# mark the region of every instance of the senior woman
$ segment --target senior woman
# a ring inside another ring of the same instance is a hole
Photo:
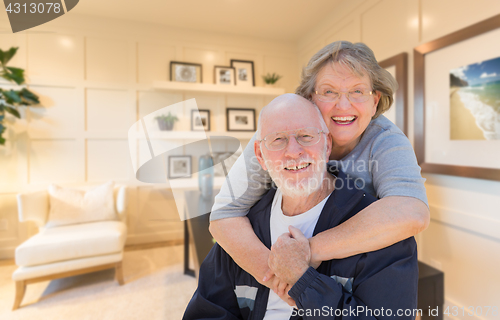
[[[316,267],[323,261],[343,258],[384,248],[425,230],[429,222],[429,213],[424,185],[412,146],[406,136],[382,114],[389,109],[393,101],[393,94],[397,86],[395,79],[384,69],[379,66],[372,51],[365,44],[340,41],[329,44],[316,53],[303,70],[301,82],[295,93],[315,102],[321,112],[333,139],[330,163],[346,173],[352,179],[344,182],[343,187],[362,189],[380,199],[344,223],[309,239],[311,251],[311,266]],[[259,281],[282,295],[286,286],[279,278],[279,271],[275,270],[276,276],[269,270],[268,263],[270,252],[255,235],[246,215],[248,211],[265,193],[269,175],[256,163],[254,151],[254,136],[230,172],[231,182],[240,181],[248,183],[247,191],[238,199],[234,199],[226,183],[216,197],[212,210],[210,230],[215,239],[236,262]]]

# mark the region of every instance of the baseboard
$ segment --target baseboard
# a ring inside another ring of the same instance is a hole
[[[183,239],[176,239],[178,240],[174,240],[166,241],[149,243],[137,244],[129,245],[125,246],[125,251],[130,251],[143,250],[156,248],[163,247],[174,246],[179,245],[183,245],[184,243]]]
[[[15,246],[13,247],[4,247],[0,248],[0,260],[10,260],[15,258],[15,251],[16,247]]]
[[[127,235],[126,246],[148,243],[166,242],[169,241],[181,240],[184,238],[183,229],[178,231],[159,233],[135,234],[131,234]]]

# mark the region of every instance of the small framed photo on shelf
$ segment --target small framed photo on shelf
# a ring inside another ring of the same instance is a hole
[[[256,131],[255,113],[255,109],[247,109],[227,108],[227,131]]]
[[[214,69],[214,83],[218,85],[234,85],[236,84],[235,77],[235,70],[233,67],[219,66],[215,66]]]
[[[210,110],[191,110],[191,131],[210,131]]]
[[[168,179],[183,178],[190,178],[192,173],[191,172],[191,156],[169,156],[168,161]]]
[[[170,63],[170,81],[183,82],[198,83],[202,83],[202,65],[200,64],[184,62],[172,61]]]
[[[231,67],[235,68],[236,86],[250,87],[255,86],[254,65],[253,61],[240,60],[236,60],[232,59],[231,61]]]

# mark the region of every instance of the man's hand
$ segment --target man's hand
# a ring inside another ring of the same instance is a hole
[[[292,226],[289,226],[290,233],[286,233],[280,236],[271,248],[271,252],[269,258],[269,266],[271,270],[280,280],[289,284],[291,288],[308,269],[311,257],[311,253],[308,238],[307,240],[300,230]]]

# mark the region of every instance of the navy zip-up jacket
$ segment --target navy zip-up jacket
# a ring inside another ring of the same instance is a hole
[[[289,291],[290,297],[294,299],[298,308],[294,310],[290,319],[414,319],[416,314],[418,275],[416,240],[412,237],[386,248],[341,259],[325,261],[315,270],[311,266]],[[217,243],[201,265],[198,286],[185,312],[183,319],[189,320],[198,319],[263,319],[267,306],[269,289],[259,283],[249,274],[238,266]],[[361,190],[347,188],[345,182],[343,188],[335,189],[323,208],[313,234],[330,229],[344,222],[376,200],[373,196],[366,194]],[[271,189],[249,212],[248,217],[257,236],[269,248],[271,247],[270,224],[271,207],[276,189]],[[346,179],[346,175],[339,171],[337,181]]]

